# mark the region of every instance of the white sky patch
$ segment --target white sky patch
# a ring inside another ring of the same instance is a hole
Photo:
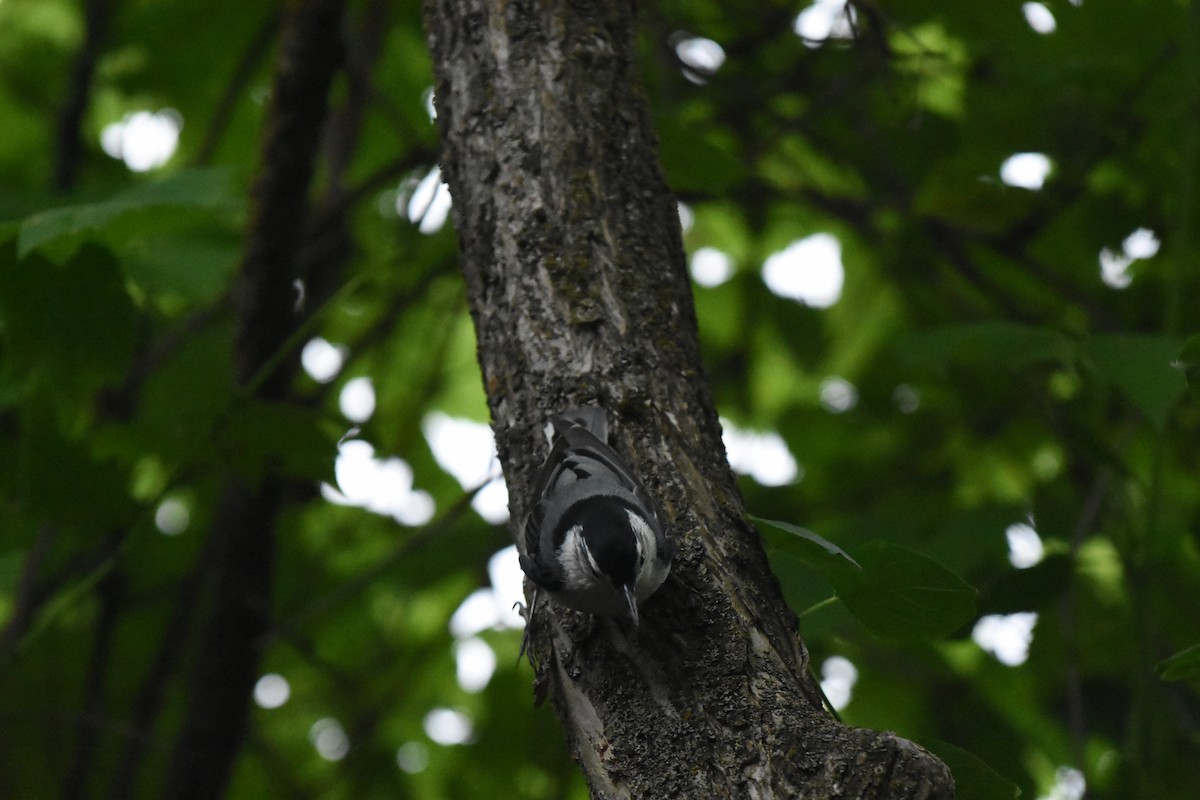
[[[437,116],[434,95],[434,88],[431,86],[424,91],[422,98],[426,112],[431,122],[435,120]]]
[[[1008,185],[1035,191],[1041,189],[1050,173],[1052,165],[1050,159],[1042,153],[1027,152],[1013,154],[1004,161],[1000,168],[1001,181]]]
[[[188,528],[190,521],[190,513],[186,503],[176,498],[168,498],[163,501],[156,510],[154,518],[155,524],[161,534],[168,536],[176,536],[183,533]]]
[[[686,37],[678,40],[675,44],[676,55],[685,66],[684,75],[691,82],[701,84],[706,83],[706,78],[715,74],[726,59],[725,51],[716,41],[701,37]]]
[[[373,445],[357,439],[342,442],[334,465],[338,488],[325,484],[321,485],[322,494],[327,500],[342,505],[351,505],[364,508],[375,513],[392,517],[402,524],[410,526],[424,525],[432,518],[436,508],[432,498],[427,492],[413,489],[413,472],[408,463],[399,458],[375,459]]]
[[[437,744],[449,746],[468,743],[473,735],[473,727],[469,718],[461,711],[448,708],[435,708],[426,715],[423,721],[423,727],[427,736]]]
[[[1048,794],[1039,798],[1039,800],[1082,800],[1086,792],[1086,779],[1083,773],[1077,769],[1066,766],[1060,766],[1055,773],[1055,783]]]
[[[315,337],[307,342],[301,352],[301,364],[306,373],[315,381],[319,383],[327,383],[334,379],[340,371],[345,361],[348,351],[344,346],[333,344],[321,337]]]
[[[457,638],[469,637],[481,632],[498,626],[500,622],[500,610],[493,590],[487,587],[477,589],[469,595],[459,606],[451,617],[448,625],[450,633]]]
[[[1034,566],[1041,561],[1044,555],[1044,548],[1041,538],[1034,528],[1024,523],[1009,525],[1005,533],[1009,549],[1009,561],[1015,568],[1022,569]]]
[[[1134,260],[1123,253],[1118,253],[1110,248],[1104,247],[1099,254],[1099,260],[1101,279],[1104,284],[1114,289],[1125,289],[1132,283],[1132,277],[1128,274],[1128,270]]]
[[[852,690],[858,679],[858,671],[851,661],[841,656],[832,656],[824,661],[821,668],[821,687],[827,698],[834,709],[840,711],[848,705],[852,695]]]
[[[692,229],[695,220],[694,213],[689,205],[678,201],[677,206],[682,232],[687,233]]]
[[[516,546],[510,545],[494,554],[489,560],[488,565],[489,578],[500,612],[500,626],[509,629],[522,629],[525,624],[524,618],[514,609],[514,604],[524,599],[524,574],[519,565],[519,556]]]
[[[284,677],[275,673],[269,673],[261,677],[256,683],[253,695],[257,705],[265,709],[273,709],[278,708],[285,704],[290,697],[290,685]]]
[[[1005,666],[1019,666],[1027,660],[1038,615],[1033,612],[1020,612],[1007,615],[987,615],[980,618],[972,632],[972,638],[981,648],[995,656]]]
[[[698,285],[706,287],[715,287],[727,281],[733,275],[733,266],[732,261],[728,255],[717,248],[709,247],[702,247],[694,252],[690,260],[690,270],[692,278]]]
[[[338,721],[332,718],[324,718],[315,722],[311,727],[309,733],[309,739],[320,756],[327,761],[339,761],[347,755],[350,745],[348,737],[344,729]]]
[[[455,478],[464,489],[470,491],[482,486],[472,501],[472,506],[483,519],[491,524],[504,524],[508,519],[508,499],[507,490],[499,471],[494,438],[491,428],[486,424],[449,416],[441,412],[432,412],[422,420],[422,431],[439,466]]]
[[[123,161],[129,169],[135,172],[145,172],[165,164],[175,152],[183,122],[181,115],[175,109],[167,108],[155,112],[139,111],[127,114],[119,121],[105,126],[101,131],[100,144],[105,153],[112,157]]]
[[[472,637],[457,642],[454,647],[456,666],[456,675],[460,688],[469,693],[477,693],[486,688],[495,671],[497,661],[495,652],[484,640],[477,637]]]
[[[509,516],[508,504],[509,500],[506,484],[501,477],[497,477],[481,488],[476,494],[471,503],[473,509],[487,522],[492,525],[502,525],[508,522]]]
[[[518,552],[515,546],[507,546],[493,555],[488,564],[490,586],[481,588],[473,592],[462,602],[449,621],[449,631],[457,639],[464,639],[475,636],[485,630],[516,630],[524,627],[524,620],[514,607],[515,603],[524,601],[523,587],[524,575],[520,568]]]
[[[409,197],[402,191],[397,198],[397,212],[406,216],[410,222],[417,223],[419,231],[426,234],[432,234],[441,229],[447,220],[451,206],[451,196],[448,188],[442,179],[440,167],[434,166],[418,184]]]
[[[1127,273],[1134,261],[1152,258],[1159,251],[1161,244],[1154,231],[1146,228],[1138,228],[1123,240],[1121,253],[1106,247],[1101,250],[1099,257],[1100,272],[1102,282],[1111,288],[1120,290],[1128,287],[1132,282],[1132,276]]]
[[[1123,248],[1126,255],[1134,259],[1147,259],[1156,255],[1160,247],[1160,242],[1153,230],[1145,228],[1138,228],[1123,240]]]
[[[839,414],[853,409],[857,404],[859,397],[857,388],[847,380],[835,376],[822,381],[819,391],[821,404],[830,413]]]
[[[356,423],[363,423],[370,419],[375,409],[376,401],[372,382],[369,377],[362,376],[354,378],[346,382],[339,395],[339,407],[343,415],[349,420]]]
[[[910,384],[904,383],[896,386],[892,394],[892,400],[897,409],[902,413],[907,414],[915,412],[920,406],[920,394],[918,390]]]
[[[421,742],[412,741],[402,745],[397,749],[396,758],[398,767],[406,773],[413,774],[423,771],[429,765],[429,755],[428,748]]]
[[[1033,31],[1043,35],[1053,33],[1057,27],[1054,15],[1046,5],[1038,2],[1027,2],[1022,5],[1022,11],[1027,22]]]
[[[855,18],[854,9],[848,6],[845,0],[815,0],[810,6],[799,13],[793,22],[793,29],[796,35],[801,37],[809,48],[819,47],[826,39],[848,39],[853,37],[853,27],[851,23]]]
[[[730,464],[737,473],[748,475],[763,486],[782,486],[798,480],[802,477],[802,471],[781,436],[775,432],[758,432],[739,429],[726,419],[721,418],[724,442]]]
[[[474,488],[493,478],[497,457],[493,432],[487,424],[450,416],[444,413],[435,411],[425,416],[421,424],[422,431],[438,464],[466,489]]]
[[[818,233],[791,243],[784,249],[769,256],[764,263],[762,273],[763,279],[769,290],[778,296],[797,301],[814,308],[828,308],[837,302],[841,294],[844,281],[844,270],[841,255],[841,244],[836,237],[828,233]]]

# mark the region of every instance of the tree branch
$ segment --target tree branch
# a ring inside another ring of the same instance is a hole
[[[30,627],[46,593],[41,586],[39,575],[56,538],[57,530],[55,526],[47,524],[40,527],[30,548],[24,559],[14,595],[13,608],[9,619],[0,634],[0,670],[15,651],[20,641]]]
[[[64,800],[75,800],[88,796],[88,780],[92,774],[99,727],[94,721],[103,718],[104,695],[112,652],[113,638],[119,611],[124,595],[124,575],[120,569],[114,569],[105,576],[98,588],[100,608],[85,681],[83,706],[81,714],[82,724],[78,726],[76,744],[65,777],[63,795]]]
[[[130,726],[138,734],[128,738],[117,760],[108,794],[111,800],[126,800],[136,795],[137,780],[161,710],[167,686],[185,651],[192,632],[193,620],[201,589],[212,568],[211,543],[210,539],[178,587],[172,607],[162,631],[162,637],[153,660],[144,677],[134,703]]]
[[[195,158],[196,165],[207,165],[212,158],[229,123],[238,102],[244,95],[259,66],[269,53],[277,35],[282,15],[280,7],[273,7],[268,12],[243,51],[215,109]]]
[[[260,400],[285,400],[298,363],[295,358],[274,359],[302,320],[291,301],[294,281],[300,277],[297,260],[308,213],[308,191],[312,178],[332,80],[343,59],[340,38],[343,0],[309,0],[294,5],[285,25],[263,146],[263,167],[253,189],[254,208],[245,251],[232,298],[237,321],[234,370],[237,383]],[[286,481],[270,473],[257,486],[240,477],[231,477],[224,488],[212,529],[217,567],[215,596],[191,680],[184,722],[172,756],[162,795],[183,800],[213,800],[223,794],[246,733],[250,700],[261,656],[261,638],[267,630],[275,546],[274,527]]]
[[[807,668],[808,655],[754,530],[745,522],[743,504],[725,456],[716,411],[704,376],[676,204],[657,166],[656,143],[646,104],[634,81],[631,2],[520,2],[493,0],[426,0],[445,173],[452,192],[462,261],[497,443],[510,492],[514,537],[526,515],[532,477],[545,452],[541,428],[549,415],[572,404],[598,402],[611,412],[615,442],[661,502],[678,547],[671,579],[646,605],[638,631],[545,604],[531,621],[540,684],[547,689],[594,797],[748,797],[949,798],[954,785],[946,767],[926,751],[891,734],[847,728],[828,718]]]
[[[75,186],[82,157],[81,123],[89,102],[92,79],[113,14],[117,0],[85,0],[84,40],[73,66],[67,97],[59,114],[55,142],[55,162],[54,187],[60,191],[68,191]]]
[[[54,526],[46,526],[41,532],[26,560],[18,589],[17,608],[0,638],[0,676],[11,665],[25,647],[57,617],[76,600],[92,590],[115,566],[130,535],[128,530],[110,535],[88,552],[75,554],[64,564],[43,580],[38,580],[38,573],[52,543],[55,532]]]

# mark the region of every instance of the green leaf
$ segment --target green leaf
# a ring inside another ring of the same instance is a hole
[[[323,432],[315,411],[287,404],[260,402],[241,407],[230,414],[221,436],[227,455],[239,471],[251,480],[256,480],[269,471],[332,483],[336,480],[333,471],[337,440]]]
[[[661,158],[668,180],[675,191],[702,191],[710,193],[718,193],[731,186],[743,177],[745,170],[733,151],[735,146],[729,141],[722,140],[711,131],[707,135],[699,132],[695,126],[685,126],[670,117],[658,120],[657,129],[661,144]]]
[[[1013,800],[1021,795],[1021,791],[1017,785],[1002,776],[980,758],[961,748],[940,740],[935,740],[924,744],[927,749],[936,755],[951,769],[955,782],[955,796],[961,800]]]
[[[67,264],[59,266],[37,256],[18,262],[5,257],[13,255],[11,247],[0,248],[0,322],[4,325],[6,344],[15,362],[30,373],[43,376],[55,400],[61,403],[85,402],[97,388],[114,385],[123,378],[136,345],[135,312],[117,263],[108,251],[91,244],[79,250]]]
[[[180,297],[187,301],[208,302],[217,298],[224,289],[237,263],[240,251],[237,243],[198,235],[177,234],[173,235],[152,235],[126,239],[128,247],[121,250],[126,275],[140,287],[152,293],[164,293]]]
[[[975,616],[975,590],[959,577],[928,557],[902,546],[883,540],[875,540],[864,546],[858,553],[858,562],[863,567],[861,572],[846,570],[831,573],[829,577],[842,601],[853,615],[869,629],[880,635],[901,638],[937,638],[951,634]]]
[[[1189,337],[1185,342],[1180,357],[1181,362],[1191,398],[1195,401],[1200,401],[1200,333]]]
[[[1099,373],[1120,391],[1160,430],[1164,427],[1170,408],[1187,388],[1184,373],[1173,364],[1182,351],[1179,341],[1171,337],[1127,334],[1105,334],[1093,337],[1088,346],[1088,354]]]
[[[1030,568],[1007,570],[992,587],[987,590],[979,602],[979,613],[984,614],[1007,614],[1025,611],[1041,611],[1059,599],[1068,588],[1073,564],[1072,559],[1064,554],[1053,554]]]
[[[795,556],[812,568],[826,575],[845,570],[860,571],[862,568],[856,560],[838,546],[811,531],[789,523],[748,515],[749,519],[761,526],[766,526],[762,533],[770,548],[780,548]],[[782,535],[774,531],[783,531]]]
[[[814,576],[813,569],[793,552],[786,549],[769,549],[768,554],[771,570],[778,580],[786,603],[802,618],[806,610],[811,608],[816,604],[832,600],[836,601],[836,597],[829,596],[822,600],[816,600],[814,596],[823,582]],[[824,589],[826,595],[832,594],[826,585]]]
[[[97,456],[90,441],[74,439],[64,435],[48,408],[33,407],[22,421],[22,454],[16,480],[22,502],[35,518],[95,532],[127,526],[132,506],[126,471],[112,461]]]
[[[1067,345],[1062,336],[1052,329],[1003,321],[992,321],[977,323],[951,324],[900,336],[897,346],[902,357],[916,366],[942,368],[950,364],[986,364],[1018,369],[1032,363],[1060,358],[1067,353]]]
[[[32,215],[22,222],[17,240],[18,257],[23,258],[33,250],[48,243],[85,232],[102,229],[132,211],[170,207],[209,209],[234,206],[237,201],[228,169],[183,170],[163,180],[140,185],[100,202],[52,209]]]
[[[1200,677],[1200,643],[1182,651],[1160,662],[1156,668],[1163,680],[1174,681],[1188,680]]]
[[[140,446],[157,455],[173,466],[212,450],[216,431],[231,405],[234,389],[232,377],[232,323],[219,321],[194,331],[165,353],[160,364],[147,378],[141,392],[135,427]]]

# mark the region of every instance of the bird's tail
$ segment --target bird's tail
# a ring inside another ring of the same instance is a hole
[[[547,430],[547,437],[552,441],[555,433],[561,434],[569,427],[573,425],[579,425],[585,428],[602,443],[608,443],[608,423],[605,410],[597,406],[582,406],[566,410],[553,420]]]

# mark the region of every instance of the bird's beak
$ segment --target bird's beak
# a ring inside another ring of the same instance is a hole
[[[639,618],[636,591],[634,585],[625,585],[623,588],[625,598],[629,608],[629,613],[635,627],[639,625]]]

